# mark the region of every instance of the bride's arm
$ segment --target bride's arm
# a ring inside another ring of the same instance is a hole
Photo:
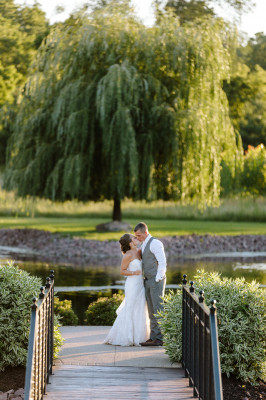
[[[141,271],[128,271],[127,269],[131,260],[131,255],[129,254],[125,254],[122,259],[120,271],[122,275],[126,276],[139,275],[141,274]]]

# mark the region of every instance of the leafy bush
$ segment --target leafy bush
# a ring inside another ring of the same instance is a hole
[[[56,296],[54,299],[54,310],[55,314],[59,316],[60,323],[67,326],[76,325],[78,324],[78,318],[76,314],[74,312],[72,308],[72,301],[70,300],[66,300],[60,301]]]
[[[124,298],[124,295],[114,294],[111,298],[103,297],[100,298],[96,301],[90,304],[85,314],[85,318],[84,320],[87,325],[107,326],[111,326],[114,322],[116,318],[116,311],[119,306],[122,302]]]
[[[26,365],[27,357],[29,333],[32,298],[35,296],[38,297],[41,285],[41,279],[33,276],[10,263],[7,265],[0,265],[0,355],[0,372],[9,366],[13,366]],[[58,348],[62,343],[62,336],[60,339],[59,325],[56,317],[54,326],[55,338],[54,353],[58,352]]]
[[[63,338],[60,331],[60,326],[61,326],[59,318],[57,315],[54,315],[54,344],[53,355],[54,359],[56,359],[61,348],[65,340]]]
[[[221,365],[222,373],[226,373],[227,376],[234,375],[238,378],[247,381],[254,382],[260,378],[265,379],[266,373],[266,363],[265,359],[266,349],[266,299],[264,289],[260,289],[256,282],[248,283],[243,278],[237,279],[221,278],[220,274],[216,273],[206,273],[201,270],[195,278],[195,286],[197,294],[202,289],[205,293],[205,301],[209,305],[212,298],[217,299],[217,315]],[[181,362],[182,342],[182,294],[180,290],[177,293],[171,292],[164,297],[164,311],[160,314],[161,318],[159,322],[164,336],[164,340],[166,351],[172,361]]]
[[[26,364],[28,343],[30,318],[32,300],[33,296],[37,296],[40,290],[41,282],[40,278],[34,277],[16,267],[11,264],[0,266],[0,288],[1,286],[0,296],[0,370],[4,370],[8,366],[16,366]]]

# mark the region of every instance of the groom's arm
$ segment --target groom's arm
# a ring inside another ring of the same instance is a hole
[[[155,279],[157,282],[161,280],[165,277],[166,271],[166,264],[167,266],[163,243],[157,239],[155,239],[151,242],[150,249],[150,250],[154,255],[158,263],[157,273]]]

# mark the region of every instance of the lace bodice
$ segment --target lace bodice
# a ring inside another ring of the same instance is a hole
[[[128,267],[127,270],[130,271],[134,271],[141,270],[142,268],[142,261],[138,259],[134,259],[134,260],[130,262]]]

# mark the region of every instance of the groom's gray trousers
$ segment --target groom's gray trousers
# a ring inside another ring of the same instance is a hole
[[[163,309],[163,301],[161,298],[164,294],[165,290],[166,278],[158,282],[155,281],[155,277],[148,278],[150,279],[144,278],[145,291],[147,303],[150,321],[150,326],[151,330],[150,339],[154,340],[158,339],[162,341],[163,337],[159,327],[157,317],[153,316]]]

